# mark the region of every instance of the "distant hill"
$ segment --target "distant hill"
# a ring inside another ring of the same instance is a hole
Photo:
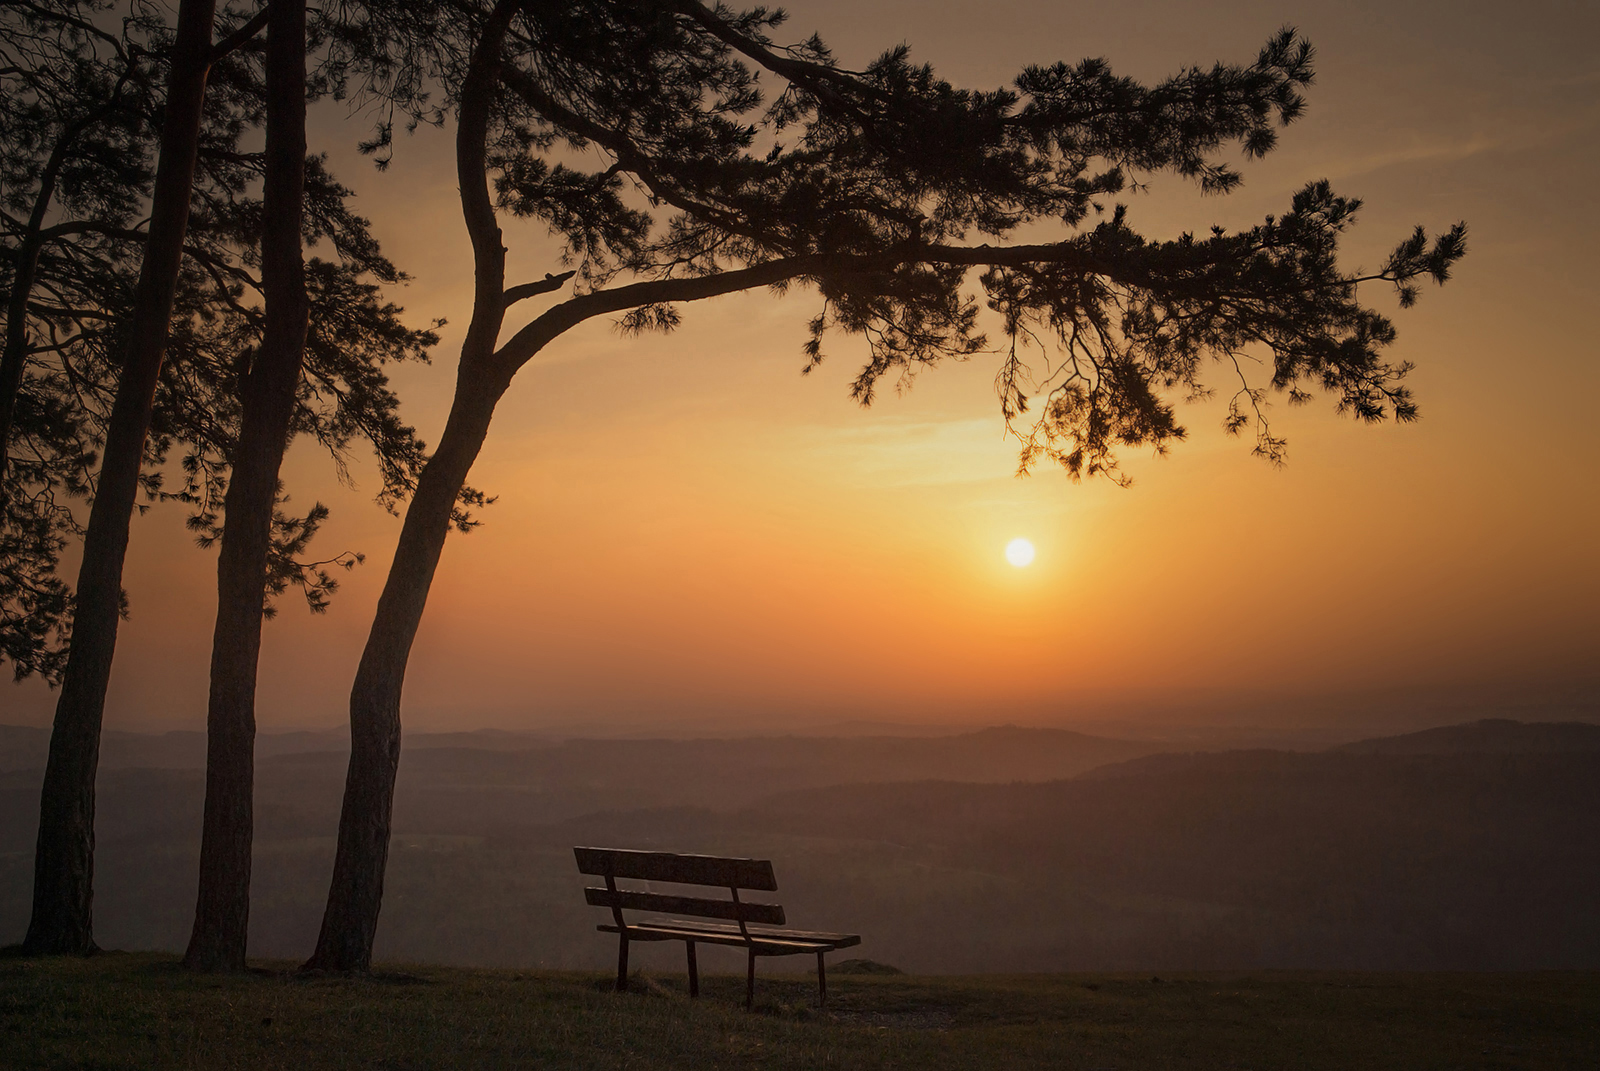
[[[1417,755],[1255,752],[1143,758],[1122,767],[1121,774],[1031,785],[919,784],[853,786],[777,795],[722,821],[663,813],[659,832],[648,815],[596,817],[575,821],[567,839],[579,842],[664,844],[724,840],[753,849],[783,837],[847,841],[807,875],[830,926],[850,917],[888,943],[887,960],[918,965],[917,934],[939,932],[950,969],[1060,969],[1072,965],[1137,969],[1158,966],[1460,969],[1600,967],[1600,753]]]
[[[931,778],[1009,781],[1061,779],[1156,747],[1057,730],[1001,728],[951,737],[751,738],[728,740],[570,740],[559,744],[503,734],[408,734],[396,794],[395,839],[385,912],[388,954],[410,959],[473,963],[582,962],[592,949],[581,892],[574,897],[569,843],[557,850],[547,843],[557,823],[587,814],[671,807],[731,812],[777,792],[864,781],[913,781]],[[200,733],[143,736],[108,734],[99,779],[95,925],[109,947],[181,947],[190,921],[204,784]],[[336,829],[347,760],[341,734],[263,734],[258,745],[252,942],[259,954],[297,956],[314,936]],[[0,945],[26,924],[33,843],[47,733],[29,728],[1,734],[0,789]]]
[[[574,739],[558,742],[525,734],[490,731],[406,734],[403,744],[403,779],[418,785],[537,788],[541,792],[614,792],[609,804],[622,807],[672,803],[738,804],[775,791],[836,783],[937,779],[972,781],[1037,781],[1069,777],[1101,765],[1160,750],[1160,743],[1119,740],[1054,729],[1002,727],[941,737],[751,737],[727,739]],[[205,734],[184,731],[159,734],[107,732],[102,739],[102,768],[204,769]],[[261,765],[315,753],[348,754],[346,730],[258,735],[255,755]],[[0,770],[43,769],[48,746],[47,729],[0,725]]]
[[[1145,755],[1150,746],[1052,730],[1000,729],[942,738],[569,741],[522,748],[408,746],[403,753],[378,955],[395,960],[491,965],[601,966],[615,947],[596,937],[570,851],[578,843],[771,857],[793,925],[864,933],[863,956],[919,971],[1312,967],[1440,969],[1600,968],[1600,749],[1533,747],[1529,740],[1589,739],[1586,727],[1490,724],[1318,753],[1265,750]],[[191,922],[204,777],[199,767],[104,767],[100,776],[95,897],[97,935],[106,947],[182,949]],[[304,957],[315,937],[330,867],[347,755],[332,749],[266,754],[258,764],[251,949],[259,956]],[[0,772],[0,944],[19,938],[26,923],[40,768]],[[1472,738],[1500,740],[1499,750],[1458,746]]]
[[[104,769],[150,768],[155,769],[204,769],[206,757],[206,735],[200,731],[175,731],[157,734],[111,730],[101,734],[100,767]],[[50,732],[46,728],[0,725],[0,771],[43,769],[47,758]],[[257,759],[288,753],[324,750],[348,750],[348,732],[344,730],[261,734],[257,738]]]
[[[1546,722],[1526,723],[1505,719],[1486,719],[1474,722],[1432,729],[1397,736],[1363,740],[1334,749],[1341,752],[1369,754],[1485,754],[1586,753],[1600,752],[1600,725],[1578,722]]]
[[[204,769],[206,756],[206,737],[203,731],[182,730],[159,733],[145,733],[111,730],[102,733],[100,763],[102,768]],[[404,743],[407,748],[464,747],[480,750],[527,750],[550,745],[554,741],[532,734],[485,730],[466,732],[438,733],[406,733]],[[288,754],[331,751],[348,754],[349,730],[343,729],[259,733],[255,741],[258,761]],[[43,768],[48,754],[49,729],[0,724],[0,771]]]
[[[43,769],[47,758],[49,734],[47,730],[30,727],[0,724],[0,771]]]
[[[1054,780],[1076,776],[1103,766],[1171,752],[1174,744],[1163,740],[1125,740],[1058,729],[1002,727],[938,736],[857,735],[714,738],[626,738],[558,740],[533,734],[495,730],[405,734],[403,745],[419,776],[476,778],[475,765],[494,783],[614,786],[626,793],[615,802],[620,806],[647,805],[626,787],[675,778],[674,801],[691,802],[709,775],[739,798],[810,785],[928,779],[985,782]],[[1350,743],[1333,750],[1352,753],[1405,754],[1600,752],[1600,725],[1576,722],[1528,723],[1496,719]],[[140,733],[112,730],[102,734],[101,768],[204,769],[206,744],[203,731]],[[339,729],[258,734],[255,753],[259,762],[316,752],[348,754],[348,731]],[[42,769],[48,755],[48,729],[0,724],[0,771]],[[419,756],[423,752],[456,751],[458,757]],[[659,793],[646,790],[645,796],[666,803]],[[1110,769],[1094,776],[1122,776]]]
[[[1367,739],[1334,747],[1326,754],[1405,755],[1468,755],[1589,754],[1600,753],[1600,725],[1581,722],[1525,723],[1507,719],[1488,719],[1394,736]],[[1169,775],[1192,768],[1213,766],[1218,760],[1216,751],[1161,751],[1118,763],[1114,763],[1085,772],[1081,777],[1091,780],[1107,780],[1134,776]],[[1275,750],[1260,748],[1222,752],[1238,762],[1251,755],[1271,756],[1284,753]]]

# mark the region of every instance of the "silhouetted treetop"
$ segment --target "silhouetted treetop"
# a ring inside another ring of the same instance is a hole
[[[1023,452],[1023,468],[1045,456],[1073,473],[1115,473],[1118,447],[1164,447],[1184,435],[1174,404],[1209,394],[1204,371],[1217,361],[1237,383],[1225,423],[1230,432],[1255,427],[1257,453],[1279,461],[1285,449],[1260,416],[1268,390],[1302,402],[1317,388],[1333,393],[1340,409],[1366,420],[1415,418],[1416,407],[1402,381],[1410,365],[1384,359],[1394,326],[1357,298],[1361,281],[1389,281],[1408,305],[1423,275],[1442,282],[1465,248],[1460,224],[1432,240],[1420,228],[1376,272],[1357,278],[1338,267],[1337,242],[1361,206],[1318,181],[1305,186],[1285,213],[1247,231],[1151,240],[1133,230],[1123,198],[1158,172],[1192,179],[1204,193],[1225,194],[1242,181],[1226,156],[1261,157],[1305,107],[1301,91],[1313,80],[1311,45],[1290,28],[1273,35],[1251,64],[1189,68],[1153,86],[1117,74],[1101,59],[1026,68],[1009,87],[984,92],[955,87],[896,47],[858,71],[844,69],[819,38],[779,44],[782,11],[610,0],[548,5],[508,0],[495,9],[509,23],[485,150],[499,206],[552,227],[588,291],[549,311],[500,350],[510,371],[576,319],[621,311],[625,330],[670,329],[679,321],[672,303],[755,286],[814,285],[824,299],[804,351],[814,365],[830,328],[864,337],[870,354],[852,389],[867,404],[883,377],[991,349],[979,326],[981,301],[997,313],[1004,335],[997,386],[1008,422],[1044,396]],[[1245,379],[1246,361],[1271,361],[1262,383]],[[639,291],[614,285],[623,275],[656,285]]]
[[[0,657],[19,678],[37,673],[54,683],[64,664],[74,594],[56,571],[63,551],[83,535],[80,501],[94,497],[108,423],[121,375],[144,247],[173,36],[158,9],[81,1],[0,4],[0,289],[4,294],[6,353],[0,385]],[[246,147],[264,118],[259,19],[227,11],[219,21],[219,54],[210,67],[182,266],[139,479],[146,500],[175,499],[192,507],[191,526],[203,545],[219,531],[221,501],[239,431],[239,383],[250,367],[261,336],[260,259],[262,153]],[[431,330],[408,328],[381,288],[404,281],[320,156],[307,165],[305,241],[327,255],[307,266],[313,328],[292,431],[312,435],[328,450],[342,477],[358,439],[372,443],[382,479],[376,495],[391,510],[409,493],[426,454],[413,429],[402,421],[384,369],[390,361],[423,359],[436,338]],[[326,562],[308,562],[303,552],[327,510],[316,504],[297,516],[280,510],[275,528],[270,595],[299,584],[313,610],[323,607],[337,583]],[[343,565],[357,556],[333,555]]]
[[[1121,197],[1154,172],[1173,172],[1216,194],[1238,185],[1223,155],[1261,156],[1302,109],[1300,90],[1311,81],[1311,48],[1289,29],[1274,36],[1252,65],[1190,69],[1152,88],[1114,75],[1103,61],[1027,69],[1011,87],[983,92],[956,88],[898,47],[859,71],[843,69],[818,38],[779,44],[780,11],[705,6],[696,0],[499,0],[484,4],[394,0],[380,17],[408,30],[400,43],[362,42],[378,86],[439,85],[441,100],[390,98],[412,123],[455,114],[458,193],[473,254],[474,296],[449,414],[437,448],[420,472],[350,694],[351,750],[329,897],[310,968],[367,970],[380,914],[401,742],[401,699],[407,665],[450,527],[498,406],[520,368],[549,343],[593,317],[620,314],[624,332],[674,328],[681,303],[759,288],[815,287],[823,299],[805,348],[810,368],[830,327],[864,337],[870,354],[853,390],[867,404],[883,378],[988,349],[978,321],[985,301],[1006,334],[996,385],[1009,422],[1039,393],[1045,400],[1022,454],[1024,467],[1046,455],[1071,472],[1116,474],[1116,449],[1179,439],[1174,399],[1204,395],[1203,369],[1266,356],[1273,364],[1267,385],[1243,383],[1230,408],[1229,430],[1257,425],[1257,452],[1279,459],[1284,448],[1255,417],[1264,391],[1276,388],[1297,399],[1322,386],[1359,418],[1414,417],[1401,366],[1382,359],[1394,328],[1357,299],[1361,281],[1390,281],[1407,304],[1424,274],[1443,280],[1463,251],[1464,229],[1406,239],[1378,272],[1363,279],[1337,267],[1337,241],[1359,206],[1318,182],[1305,187],[1286,212],[1244,233],[1152,241],[1132,230]],[[510,279],[498,210],[543,223],[562,240],[569,271],[532,282]],[[578,289],[506,336],[507,314],[527,297],[555,292],[575,275]],[[386,112],[367,148],[386,154],[393,128]],[[1021,358],[1030,344],[1046,352],[1037,374]]]

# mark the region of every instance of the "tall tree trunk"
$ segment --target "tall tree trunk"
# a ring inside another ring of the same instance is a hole
[[[163,358],[187,226],[215,10],[214,0],[182,0],[179,9],[148,239],[138,285],[127,356],[115,398],[80,566],[71,648],[56,712],[43,788],[35,864],[32,914],[23,949],[32,953],[86,953],[92,950],[92,896],[95,783],[100,732],[121,607],[121,576],[153,400]]]
[[[401,738],[399,712],[406,665],[461,488],[487,436],[495,405],[508,387],[512,373],[492,359],[504,314],[504,250],[489,197],[485,172],[486,138],[492,87],[505,33],[521,0],[499,0],[479,41],[463,84],[457,140],[458,177],[464,214],[475,252],[475,307],[462,350],[453,404],[438,448],[420,474],[352,689],[350,707],[352,749],[342,807],[334,871],[317,945],[306,969],[365,971],[370,965],[382,897]]]
[[[302,370],[308,315],[301,239],[306,145],[306,0],[270,0],[267,33],[265,174],[262,237],[262,279],[265,304],[263,343],[243,386],[242,424],[225,501],[225,521],[218,562],[218,603],[213,642],[208,713],[207,783],[196,920],[184,962],[191,970],[243,971],[247,948],[253,819],[254,700],[261,638],[263,599],[276,494]]]

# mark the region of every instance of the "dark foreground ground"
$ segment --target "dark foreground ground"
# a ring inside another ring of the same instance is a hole
[[[810,979],[762,979],[754,1015],[741,1010],[742,978],[709,977],[702,1000],[689,1002],[680,977],[644,975],[632,994],[610,993],[606,979],[592,973],[406,968],[381,971],[368,978],[308,977],[273,971],[223,979],[190,977],[168,956],[109,954],[86,960],[0,960],[0,1068],[408,1069],[531,1068],[767,1068],[1338,1069],[1583,1068],[1600,1066],[1600,973],[1433,974],[1285,972],[1107,975],[830,978],[829,1010],[817,1013]]]

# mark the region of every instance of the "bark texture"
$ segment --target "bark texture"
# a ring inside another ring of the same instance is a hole
[[[265,302],[262,345],[244,381],[241,429],[225,500],[225,520],[218,561],[218,605],[214,631],[208,710],[207,782],[196,916],[184,962],[191,970],[242,971],[246,967],[253,825],[254,701],[261,639],[263,601],[278,480],[301,376],[308,321],[302,242],[306,133],[306,0],[270,0],[267,29],[267,94],[262,251],[262,280]]]
[[[92,914],[94,895],[94,779],[100,760],[100,731],[122,603],[122,562],[128,548],[128,526],[139,487],[139,471],[155,395],[189,219],[189,192],[194,183],[195,152],[200,138],[200,115],[211,58],[211,27],[217,9],[213,0],[184,0],[179,7],[156,181],[125,366],[118,384],[80,567],[71,648],[61,686],[39,805],[39,837],[33,858],[33,911],[22,947],[29,953],[87,953],[94,949]]]

